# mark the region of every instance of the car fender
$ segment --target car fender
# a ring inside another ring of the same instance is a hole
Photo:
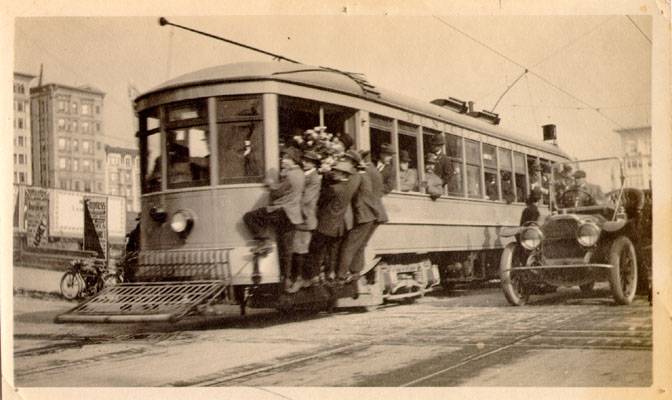
[[[604,222],[602,226],[602,229],[607,232],[615,232],[623,228],[627,222],[626,220],[622,219],[621,220]]]

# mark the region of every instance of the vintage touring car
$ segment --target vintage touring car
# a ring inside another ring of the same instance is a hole
[[[511,305],[524,305],[532,294],[539,293],[541,288],[552,288],[560,286],[579,286],[582,292],[592,292],[595,282],[608,281],[612,295],[617,304],[630,305],[638,291],[650,290],[651,215],[650,198],[646,191],[624,187],[624,178],[621,172],[620,187],[608,193],[602,200],[580,187],[571,187],[557,197],[557,209],[541,224],[529,223],[515,229],[502,232],[502,236],[515,236],[516,240],[505,247],[500,260],[500,271],[501,285],[506,298]],[[591,161],[605,161],[605,159],[580,161],[582,164]],[[620,172],[623,165],[619,162]]]

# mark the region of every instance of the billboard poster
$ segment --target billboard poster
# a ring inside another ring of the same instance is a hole
[[[27,243],[28,247],[40,247],[47,244],[48,238],[49,194],[47,190],[38,188],[26,188],[25,197],[25,205],[26,209],[25,216],[25,220],[27,235]]]
[[[83,206],[83,197],[82,193],[57,190],[51,190],[50,217],[50,232],[51,236],[78,238],[82,238],[84,229]]]
[[[107,209],[107,198],[103,197],[84,197],[84,250],[90,250],[98,253],[98,258],[102,258],[107,259],[108,236]]]

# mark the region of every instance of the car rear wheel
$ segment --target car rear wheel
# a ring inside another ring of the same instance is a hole
[[[635,296],[637,285],[637,263],[635,249],[631,241],[626,236],[621,236],[614,241],[611,246],[609,256],[610,263],[613,267],[610,272],[609,280],[613,297],[618,304],[625,305],[631,304]]]
[[[500,261],[500,277],[502,289],[507,300],[511,305],[518,306],[524,305],[529,300],[529,292],[525,280],[525,275],[520,271],[515,271],[516,267],[520,267],[524,265],[521,260],[520,251],[516,251],[517,246],[514,242],[504,248]]]

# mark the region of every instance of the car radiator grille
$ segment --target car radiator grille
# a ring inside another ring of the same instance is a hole
[[[585,251],[578,243],[576,239],[576,231],[578,227],[578,221],[571,219],[550,221],[542,227],[544,238],[542,250],[544,258],[576,258],[583,257]]]

